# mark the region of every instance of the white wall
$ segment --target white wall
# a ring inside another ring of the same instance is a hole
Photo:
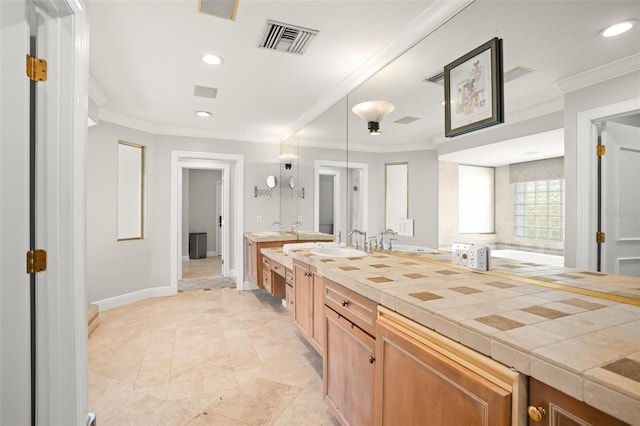
[[[86,210],[87,232],[87,298],[91,302],[141,290],[151,287],[151,272],[153,268],[151,253],[155,236],[149,220],[156,213],[152,206],[156,168],[153,160],[155,148],[153,136],[146,133],[102,122],[89,128],[87,152],[87,205]],[[145,239],[117,242],[117,164],[119,140],[145,145]]]
[[[565,200],[566,218],[567,216],[565,235],[565,266],[575,266],[576,262],[577,238],[577,230],[575,220],[577,216],[577,182],[580,177],[577,174],[577,163],[576,152],[578,144],[590,144],[589,140],[577,140],[576,119],[577,113],[629,100],[640,98],[640,70],[568,93],[565,96],[565,181],[566,189]]]
[[[245,231],[265,229],[271,229],[271,223],[279,218],[279,197],[254,198],[254,185],[263,186],[267,175],[278,173],[279,145],[158,135],[154,135],[102,121],[98,125],[90,128],[87,155],[87,292],[89,301],[98,301],[150,288],[170,286],[170,236],[171,150],[241,154],[245,156],[244,219]],[[125,140],[146,146],[145,171],[146,175],[145,238],[138,241],[116,242],[116,200],[117,140]],[[234,253],[236,244],[242,244],[242,236],[231,236],[230,253]],[[226,224],[233,230],[237,218],[231,216]],[[264,219],[261,224],[255,223],[258,214]],[[229,259],[231,269],[235,268],[235,259]],[[231,205],[235,202],[235,194],[231,193]]]

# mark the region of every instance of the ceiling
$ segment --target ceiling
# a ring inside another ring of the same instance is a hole
[[[294,0],[286,1],[240,0],[235,21],[198,13],[197,0],[87,0],[90,29],[90,71],[93,81],[92,99],[100,105],[99,119],[155,133],[277,143],[303,128],[309,144],[319,146],[336,146],[349,134],[349,147],[377,152],[436,148],[444,139],[443,86],[423,81],[457,58],[494,37],[503,38],[504,71],[521,65],[534,71],[505,84],[505,123],[563,109],[563,90],[611,77],[604,66],[616,62],[618,71],[636,67],[640,61],[640,26],[620,36],[604,40],[599,34],[607,25],[630,18],[640,19],[640,1],[471,1],[325,0]],[[267,50],[258,47],[268,19],[318,30],[303,56]],[[365,123],[348,111],[353,104],[372,99],[385,99],[397,107],[381,124],[382,136],[368,136]],[[549,132],[543,144],[541,136],[518,140],[519,155],[536,150],[545,154],[529,154],[529,160],[562,155],[562,132]],[[193,96],[194,84],[218,88],[217,99],[206,99]],[[217,67],[203,64],[199,59],[206,53],[219,53],[226,61]],[[395,120],[409,115],[420,119],[409,124],[395,124]],[[199,118],[193,113],[199,109],[214,113],[210,118]]]

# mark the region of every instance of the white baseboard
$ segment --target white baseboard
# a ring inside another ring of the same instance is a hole
[[[258,290],[259,288],[257,285],[250,281],[246,281],[246,279],[243,284],[243,286],[242,290]]]
[[[207,251],[207,257],[216,257],[218,256],[218,252],[216,251]]]
[[[174,296],[177,294],[176,290],[168,286],[166,287],[159,287],[149,288],[97,301],[91,302],[97,305],[100,312],[115,308],[140,301],[156,297]]]
[[[182,260],[184,261],[188,261],[190,259],[188,255],[184,256],[182,256]]]

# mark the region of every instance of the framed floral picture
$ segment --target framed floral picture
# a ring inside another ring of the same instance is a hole
[[[504,122],[503,71],[502,58],[502,39],[494,38],[457,59],[444,67],[445,103],[445,137],[451,137],[500,123]]]

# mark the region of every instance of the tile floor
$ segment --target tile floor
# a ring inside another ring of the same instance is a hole
[[[206,278],[221,276],[221,256],[212,256],[207,258],[183,260],[182,265],[183,279]]]
[[[99,425],[338,425],[322,399],[321,357],[300,338],[290,314],[279,304],[280,300],[272,297],[262,290],[239,292],[234,289],[224,288],[207,291],[187,291],[172,297],[150,299],[100,313],[100,324],[89,340],[89,409],[96,413]]]

